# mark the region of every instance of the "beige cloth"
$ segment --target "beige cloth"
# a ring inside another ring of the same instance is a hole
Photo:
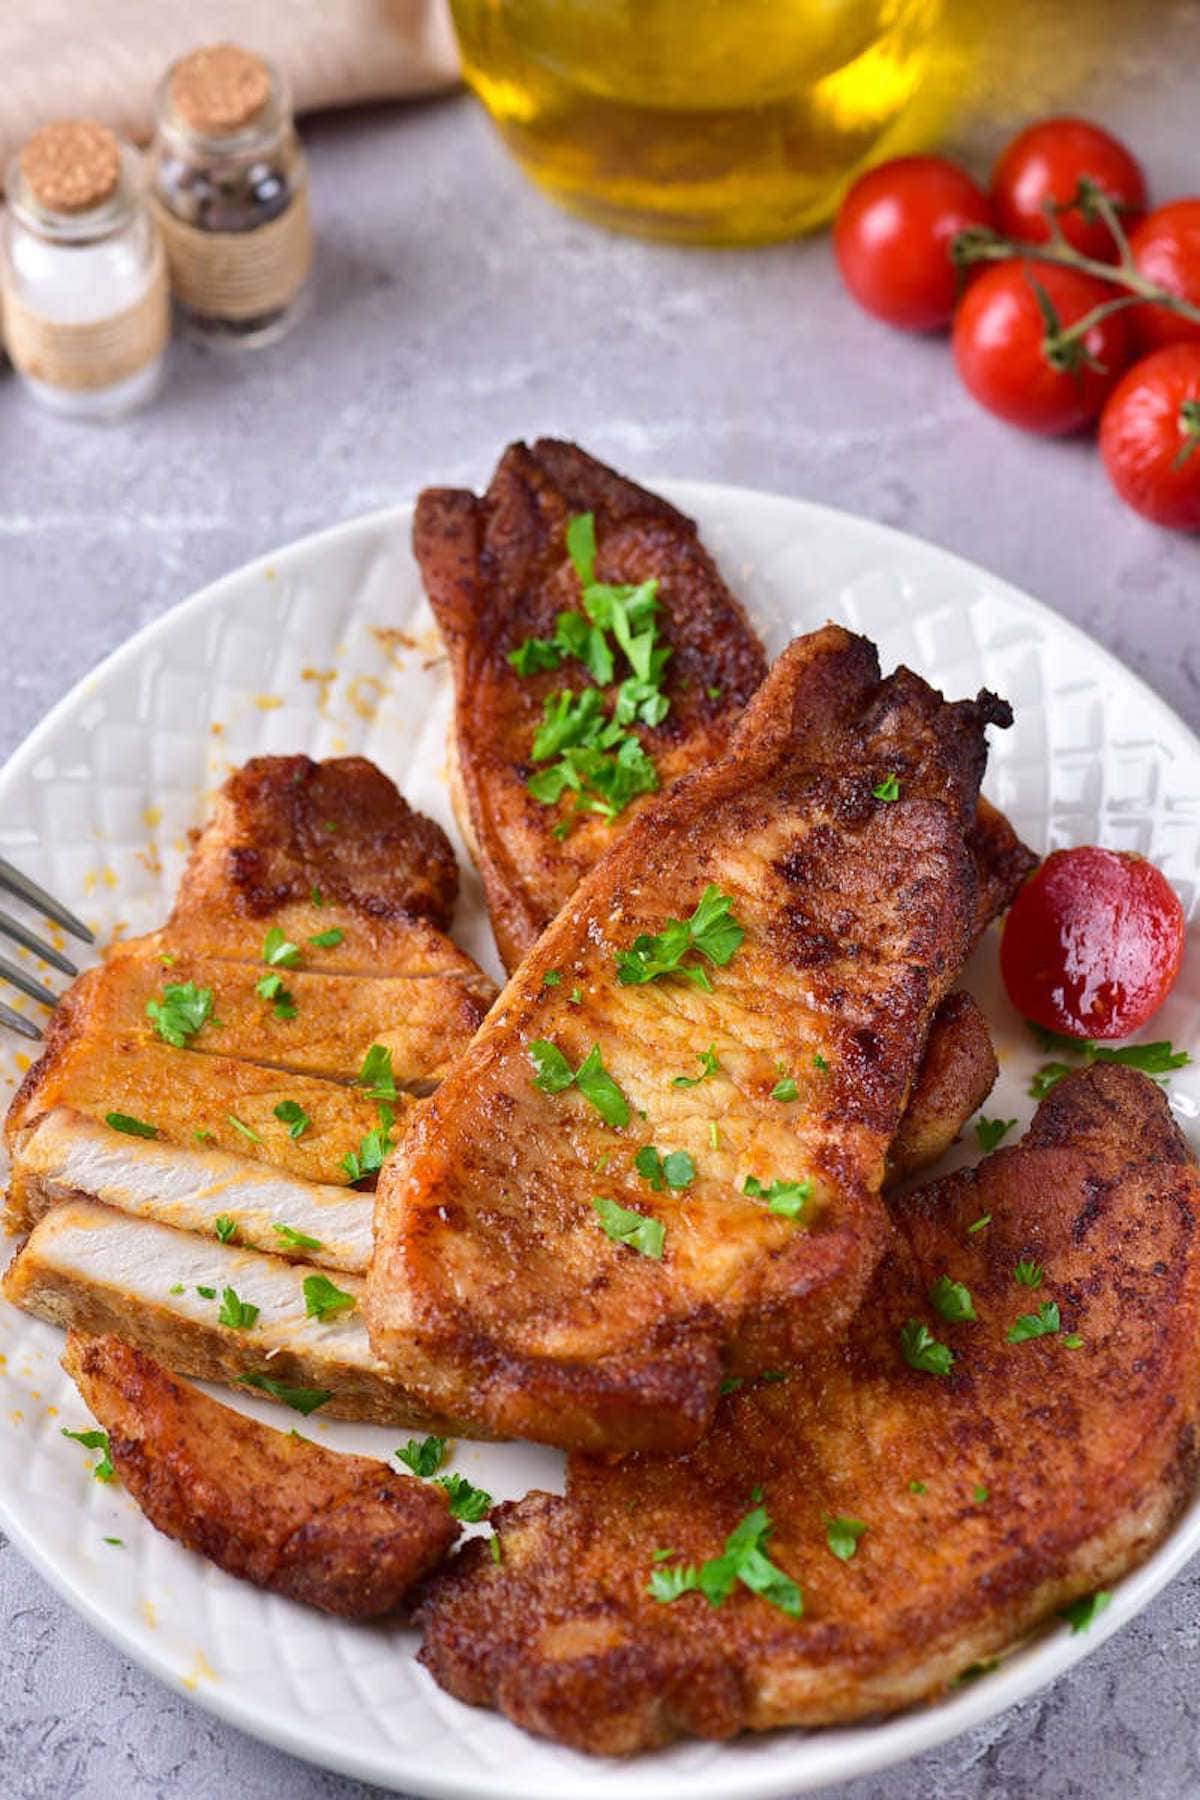
[[[268,56],[284,70],[297,110],[413,96],[445,88],[457,80],[457,49],[444,0],[0,0],[0,183],[9,158],[32,131],[52,119],[68,116],[95,117],[126,136],[142,142],[151,129],[153,92],[169,61],[199,44],[231,39]]]

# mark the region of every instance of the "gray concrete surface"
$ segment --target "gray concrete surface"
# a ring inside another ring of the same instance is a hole
[[[573,436],[634,474],[703,476],[801,494],[874,517],[965,554],[1026,588],[1085,626],[1200,726],[1200,555],[1194,542],[1158,532],[1118,506],[1089,443],[1038,443],[977,412],[958,388],[944,344],[894,337],[843,302],[825,239],[746,254],[686,252],[608,238],[560,215],[524,186],[466,99],[319,121],[308,128],[322,245],[314,310],[289,343],[243,362],[176,347],[168,389],[155,409],[120,427],[90,428],[49,420],[24,404],[11,379],[0,380],[0,612],[5,650],[0,757],[107,651],[192,589],[288,539],[409,494],[427,480],[480,482],[505,440],[546,430]],[[217,1723],[130,1665],[74,1617],[0,1538],[0,1794],[26,1800],[63,1796],[347,1800],[367,1790],[278,1754]],[[1056,1687],[984,1729],[884,1777],[837,1791],[847,1800],[925,1800],[930,1793],[983,1800],[1035,1793],[1046,1800],[1172,1800],[1200,1793],[1195,1654],[1200,1633],[1200,1570],[1192,1570],[1137,1622]],[[1149,26],[1087,97],[1086,108],[1132,138],[1163,197],[1196,187],[1194,104],[1200,8],[1177,2],[1143,9]],[[998,133],[994,123],[967,147],[986,160]]]

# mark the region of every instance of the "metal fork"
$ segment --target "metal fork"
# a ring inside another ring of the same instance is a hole
[[[0,887],[57,923],[68,933],[87,944],[94,942],[94,935],[79,919],[5,859],[0,858]],[[55,947],[46,943],[15,917],[0,908],[0,934],[7,937],[70,977],[78,975],[77,967]],[[16,963],[0,954],[0,977],[43,1006],[51,1009],[57,1004],[58,994],[37,981]],[[35,1023],[0,1001],[0,1022],[28,1038],[39,1040],[43,1034]]]

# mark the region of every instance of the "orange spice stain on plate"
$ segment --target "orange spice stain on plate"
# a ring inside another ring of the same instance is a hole
[[[85,894],[91,896],[96,892],[98,887],[102,886],[109,890],[115,890],[118,885],[118,878],[114,870],[108,867],[103,867],[99,869],[87,871],[84,876],[83,885]]]
[[[301,679],[306,682],[316,683],[318,687],[317,710],[322,717],[326,716],[330,695],[330,688],[338,680],[338,672],[336,668],[322,669],[306,666],[301,670]]]
[[[380,704],[389,692],[386,685],[375,677],[362,675],[351,678],[346,687],[346,698],[350,706],[360,719],[367,723],[374,722]]]
[[[398,669],[403,669],[405,661],[404,652],[419,649],[418,639],[401,629],[392,627],[371,626],[371,634],[380,646],[391,665]]]
[[[183,1687],[189,1691],[195,1691],[201,1679],[217,1683],[221,1678],[212,1667],[202,1650],[196,1650],[191,1670],[180,1678]]]
[[[142,815],[143,824],[150,830],[154,830],[162,821],[162,809],[156,805],[152,805],[145,808]]]
[[[142,1598],[139,1609],[146,1624],[150,1629],[156,1629],[158,1622],[157,1612],[154,1604],[149,1598]]]
[[[281,696],[263,693],[254,696],[254,704],[260,711],[267,712],[277,710],[283,707],[284,701]]]

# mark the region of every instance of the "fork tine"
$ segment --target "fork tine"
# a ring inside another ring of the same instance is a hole
[[[0,1001],[0,1025],[7,1025],[26,1037],[36,1041],[41,1039],[42,1033],[34,1023]]]
[[[41,911],[78,939],[89,944],[94,942],[94,934],[74,915],[4,858],[0,858],[0,885]]]
[[[6,980],[30,997],[48,1007],[52,1008],[58,1004],[58,995],[33,979],[18,965],[0,955],[0,979]]]
[[[72,962],[54,947],[45,943],[8,913],[0,909],[0,933],[7,936],[68,976],[75,977],[79,971]]]

